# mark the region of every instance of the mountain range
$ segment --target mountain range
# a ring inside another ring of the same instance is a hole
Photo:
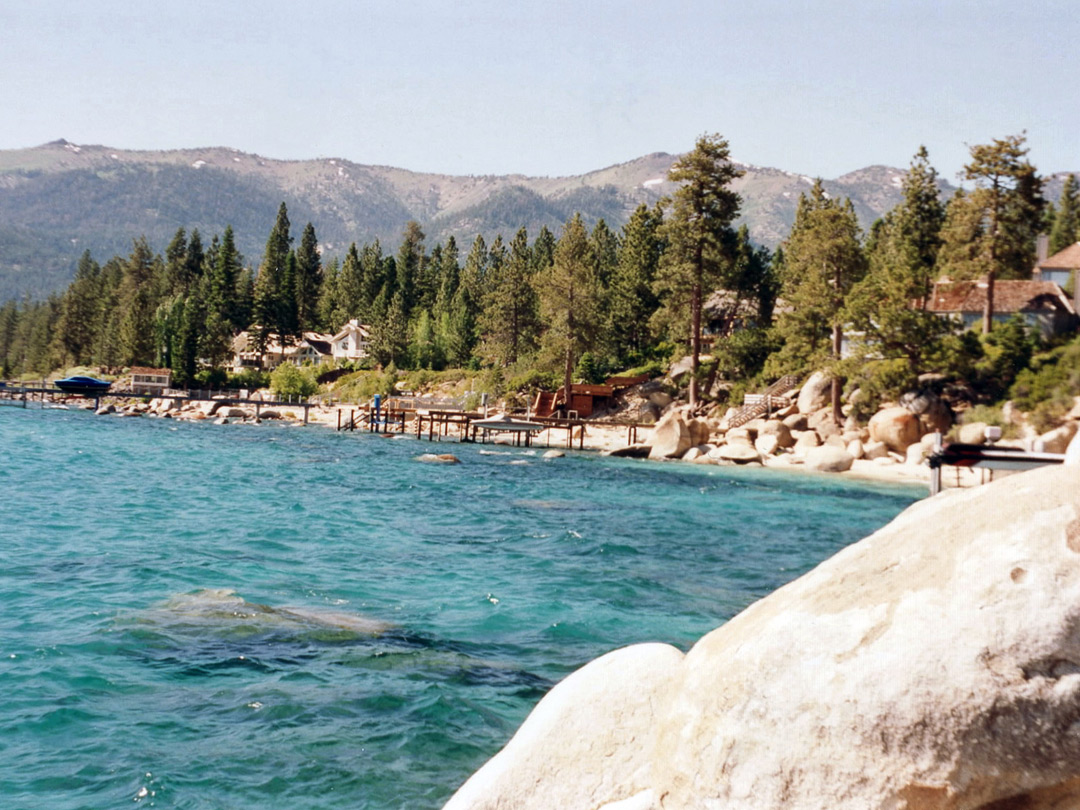
[[[517,175],[452,176],[361,164],[343,159],[277,160],[222,147],[160,151],[132,151],[96,145],[78,145],[62,139],[32,148],[0,151],[0,301],[23,295],[41,296],[65,287],[79,257],[87,248],[98,261],[130,253],[133,239],[144,235],[154,250],[162,251],[179,227],[199,230],[205,246],[230,223],[247,264],[257,265],[280,203],[286,202],[295,237],[307,222],[313,222],[324,256],[341,255],[351,242],[381,241],[385,252],[394,252],[407,221],[420,222],[430,246],[454,236],[464,255],[478,233],[489,242],[500,232],[506,241],[523,225],[532,238],[545,225],[557,235],[563,223],[579,210],[590,225],[602,217],[615,229],[622,226],[638,203],[652,204],[674,189],[665,176],[677,156],[658,152],[581,175],[555,178]],[[756,242],[774,248],[789,232],[800,194],[810,190],[812,177],[778,169],[739,164],[746,174],[733,184],[743,198],[741,218]],[[850,198],[864,228],[899,202],[904,170],[877,164],[823,182],[829,195]],[[942,180],[942,195],[952,194],[953,186]]]

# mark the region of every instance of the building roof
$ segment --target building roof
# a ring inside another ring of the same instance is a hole
[[[132,374],[158,376],[171,376],[171,369],[165,368],[137,367],[131,367],[128,372]]]
[[[370,338],[370,325],[360,324],[356,319],[352,319],[347,323],[334,335],[329,339],[336,342],[353,333],[358,332],[361,338],[366,339]]]
[[[1080,242],[1076,242],[1042,261],[1037,264],[1037,268],[1049,270],[1070,270],[1080,268]]]
[[[1010,314],[1020,312],[1043,312],[1059,310],[1075,314],[1073,306],[1059,285],[1052,282],[1020,280],[997,280],[994,287],[994,314]],[[928,307],[929,311],[939,313],[983,313],[986,303],[986,281],[965,281],[961,282],[936,282]]]

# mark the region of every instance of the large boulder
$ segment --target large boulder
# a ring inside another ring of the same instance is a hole
[[[984,422],[972,422],[960,426],[958,430],[957,435],[959,442],[967,444],[980,445],[986,441],[985,432],[988,425]]]
[[[820,438],[816,432],[812,430],[806,431],[795,431],[793,434],[795,438],[793,449],[796,454],[804,454],[812,448],[820,446],[822,443]]]
[[[954,424],[954,414],[947,402],[931,390],[924,390],[908,392],[901,396],[900,403],[918,417],[921,433],[939,432],[944,433]]]
[[[751,444],[740,442],[721,445],[715,451],[715,455],[711,450],[709,455],[720,460],[724,460],[740,464],[755,462],[760,462],[761,457],[758,451]]]
[[[835,422],[831,408],[823,408],[809,415],[807,420],[808,428],[817,432],[822,439],[828,438],[829,436],[842,434],[843,428]]]
[[[665,645],[639,645],[606,655],[570,676],[541,701],[512,740],[451,799],[447,809],[552,808],[567,810],[678,810],[717,808],[745,810],[990,810],[1047,810],[1080,806],[1080,467],[1059,464],[921,501],[880,530],[760,601],[699,641],[684,657]]]
[[[692,446],[701,442],[693,441],[694,436],[684,414],[679,411],[672,410],[665,414],[654,427],[650,441],[651,449],[649,457],[653,459],[674,458],[679,458]]]
[[[829,405],[831,401],[831,378],[819,371],[812,374],[808,380],[803,384],[796,402],[798,413],[809,414],[819,410]]]
[[[1067,422],[1066,424],[1040,435],[1037,440],[1044,452],[1064,454],[1071,441],[1077,433],[1077,422]]]
[[[821,446],[809,449],[806,453],[804,463],[806,469],[824,472],[843,472],[851,469],[855,458],[842,447],[838,447],[831,444],[826,444]]]
[[[781,448],[787,448],[793,446],[795,442],[790,429],[785,423],[779,420],[769,420],[764,423],[759,432],[759,436],[775,436],[777,441],[777,446]]]
[[[883,442],[891,451],[901,454],[905,453],[908,446],[919,441],[922,434],[917,416],[907,409],[902,407],[892,407],[881,410],[872,417],[869,423],[870,440]]]
[[[709,442],[711,431],[711,425],[704,419],[688,418],[687,423],[689,429],[692,445],[699,445]]]

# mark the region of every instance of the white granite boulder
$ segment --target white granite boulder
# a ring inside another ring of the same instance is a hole
[[[819,410],[830,404],[832,379],[823,372],[818,371],[813,373],[802,386],[796,402],[798,414],[809,414]]]
[[[717,448],[715,458],[742,464],[754,462],[760,462],[761,456],[754,446],[748,443],[742,442],[736,442],[723,445]]]
[[[988,424],[981,422],[973,422],[960,426],[957,433],[958,441],[967,444],[980,445],[985,442],[985,432]]]
[[[918,502],[884,528],[763,599],[700,640],[684,657],[667,645],[639,645],[606,655],[570,676],[541,701],[508,745],[464,785],[447,805],[448,810],[555,808],[562,810],[822,810],[1048,810],[1080,807],[1080,467],[1059,464]]]
[[[694,442],[694,434],[691,430],[690,425],[684,414],[677,410],[668,410],[652,430],[652,436],[649,441],[652,448],[649,452],[649,458],[653,459],[666,458],[681,458],[692,447],[701,442]]]
[[[830,444],[826,444],[808,450],[805,456],[804,465],[808,469],[824,472],[843,472],[851,469],[855,458],[843,448]]]

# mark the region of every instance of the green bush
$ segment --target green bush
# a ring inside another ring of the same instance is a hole
[[[275,395],[280,398],[306,398],[317,392],[318,388],[313,368],[300,369],[290,363],[282,363],[270,374],[270,385]]]
[[[207,389],[219,389],[226,386],[228,379],[227,372],[221,368],[213,368],[209,369],[202,369],[196,372],[194,379],[195,385],[200,388]]]
[[[229,375],[226,384],[228,388],[255,390],[262,388],[266,388],[270,383],[270,374],[253,368],[246,368],[238,374]]]

